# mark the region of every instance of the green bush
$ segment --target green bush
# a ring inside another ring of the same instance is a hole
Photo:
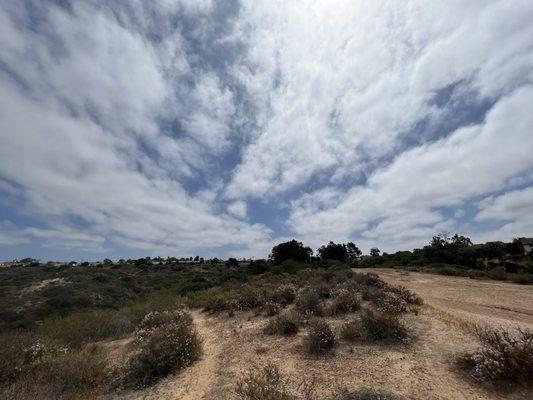
[[[200,358],[202,350],[201,340],[193,326],[189,316],[170,317],[173,313],[167,314],[163,313],[153,317],[147,316],[141,325],[149,327],[145,329],[138,329],[135,342],[138,347],[129,358],[121,374],[121,380],[124,387],[140,388],[150,386],[161,378],[173,372],[178,371],[190,365]],[[159,323],[168,318],[165,324]]]
[[[341,337],[346,340],[351,341],[370,341],[397,342],[402,341],[408,338],[408,330],[395,314],[379,312],[375,312],[367,309],[361,314],[360,321],[354,321],[346,323],[341,329]]]
[[[280,335],[295,335],[299,330],[299,321],[294,313],[289,313],[277,316],[268,322],[264,329],[264,333],[271,335],[277,334]]]
[[[296,300],[296,307],[298,311],[304,315],[310,315],[323,316],[323,304],[322,299],[319,292],[313,289],[305,289],[300,292]]]
[[[337,342],[334,332],[326,321],[319,319],[312,321],[308,329],[308,333],[306,337],[304,337],[303,344],[306,351],[311,354],[318,355],[323,353],[329,351],[336,346]]]

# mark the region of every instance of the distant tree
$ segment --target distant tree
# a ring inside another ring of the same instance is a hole
[[[337,260],[343,262],[345,262],[348,256],[348,252],[345,244],[338,244],[331,241],[326,245],[321,246],[317,251],[318,256],[323,260]]]
[[[239,265],[239,263],[237,259],[235,258],[229,258],[225,263],[226,266],[233,267],[238,267]]]
[[[347,259],[350,260],[355,260],[361,256],[362,255],[362,251],[352,242],[348,242],[346,245],[347,253]]]
[[[313,252],[310,247],[305,246],[300,242],[293,240],[287,242],[281,243],[273,247],[271,253],[269,257],[271,261],[275,264],[279,264],[287,260],[291,259],[304,262],[309,262],[311,256]]]
[[[106,258],[103,260],[103,264],[107,266],[112,265],[113,265],[113,261],[108,258]]]
[[[506,247],[506,252],[512,255],[522,255],[524,252],[523,246],[521,242],[518,238],[514,238],[512,242],[507,244]]]
[[[448,233],[442,233],[433,237],[429,245],[423,248],[423,255],[430,261],[435,262],[456,263],[460,263],[464,265],[467,261],[466,259],[469,258],[467,250],[472,246],[472,241],[467,237],[456,234],[451,238]]]
[[[344,262],[357,259],[362,253],[361,251],[354,243],[350,242],[346,244],[338,244],[331,241],[326,245],[321,246],[317,251],[317,253],[322,260],[330,259],[331,260],[336,260]]]
[[[379,249],[375,247],[374,247],[370,249],[370,254],[372,257],[376,257],[380,255],[380,253],[381,253]]]
[[[215,258],[210,259],[209,262],[209,263],[214,264],[218,264],[222,262],[221,260],[215,257]]]
[[[198,255],[194,257],[194,261],[199,261],[199,256]]]

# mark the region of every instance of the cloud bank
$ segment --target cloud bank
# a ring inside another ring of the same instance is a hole
[[[104,1],[100,0],[48,2],[30,1],[0,3],[0,255],[4,258],[30,255],[54,258],[92,258],[135,255],[266,255],[273,242],[294,236],[316,247],[327,240],[353,240],[366,249],[375,245],[387,251],[422,246],[432,234],[445,230],[469,234],[476,241],[532,235],[533,173],[533,118],[528,109],[533,102],[533,6],[530,1],[406,2],[320,1]]]

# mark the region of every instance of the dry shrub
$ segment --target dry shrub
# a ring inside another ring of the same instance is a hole
[[[337,342],[334,332],[326,321],[319,319],[312,321],[308,329],[308,334],[303,340],[303,344],[306,351],[311,354],[317,355],[331,350],[336,346]]]
[[[323,304],[322,299],[320,293],[313,289],[303,289],[299,294],[296,300],[296,307],[299,312],[306,316],[310,315],[321,316],[323,315]]]
[[[289,313],[277,316],[268,322],[264,329],[264,333],[270,335],[278,334],[279,335],[286,335],[288,336],[297,334],[299,330],[299,319],[295,313]]]
[[[268,365],[262,369],[251,371],[243,378],[237,382],[235,392],[238,398],[242,400],[297,400],[296,396],[292,394],[289,388],[289,381],[282,376],[277,366]]]
[[[388,393],[379,391],[375,391],[371,389],[361,389],[349,392],[345,391],[338,395],[334,396],[331,400],[401,400],[404,398]]]
[[[38,333],[62,342],[70,348],[80,349],[86,344],[91,342],[108,338],[116,338],[126,333],[132,332],[133,326],[129,319],[125,316],[116,311],[104,310],[96,310],[75,314],[65,317],[58,317],[45,320],[42,326],[38,328]]]
[[[421,305],[424,303],[423,302],[422,298],[413,292],[404,287],[400,286],[389,286],[387,291],[394,293],[400,297],[405,303],[413,305]]]
[[[201,340],[191,322],[192,320],[188,314],[182,311],[176,311],[167,313],[152,313],[146,316],[139,326],[146,328],[138,329],[135,342],[138,347],[128,359],[120,375],[120,385],[125,387],[140,388],[149,386],[170,373],[181,370],[200,358],[202,350]]]
[[[503,329],[480,328],[476,330],[476,334],[482,345],[476,352],[464,354],[458,358],[457,363],[462,369],[469,371],[476,381],[489,381],[495,383],[503,383],[507,382],[527,384],[532,384],[533,380],[533,331],[520,329],[515,332]]]
[[[255,369],[249,372],[237,382],[235,392],[237,399],[244,400],[315,400],[315,379],[306,379],[297,384],[289,378],[283,377],[277,366],[270,364],[260,369]]]
[[[105,390],[107,379],[106,361],[103,356],[90,350],[80,351],[67,351],[60,355],[53,357],[45,355],[40,356],[24,370],[23,374],[15,381],[4,389],[3,394],[5,398],[26,400],[27,399],[88,399],[95,398]]]
[[[346,340],[353,341],[359,340],[364,341],[398,342],[406,340],[409,337],[407,329],[395,314],[379,312],[375,312],[367,309],[361,315],[360,321],[349,322],[341,328],[341,337]]]
[[[358,311],[361,307],[361,306],[357,292],[352,289],[342,288],[335,291],[333,297],[332,302],[330,305],[329,310],[332,315],[334,315]]]
[[[381,279],[380,279],[378,275],[374,273],[365,273],[363,274],[357,274],[354,276],[354,280],[359,284],[363,286],[380,288],[386,286],[385,282]]]
[[[270,301],[280,304],[284,306],[291,304],[295,301],[296,297],[296,289],[294,285],[290,284],[282,284],[276,288],[269,298]]]
[[[204,311],[208,311],[214,313],[216,313],[228,310],[231,300],[227,294],[222,294],[213,294],[208,296],[203,302],[203,307]]]
[[[276,315],[279,314],[283,307],[279,304],[271,301],[267,301],[264,305],[263,307],[263,311],[264,311],[266,315],[271,317]]]
[[[160,312],[156,311],[152,311],[145,315],[137,327],[136,334],[138,336],[156,329],[164,325],[171,324],[184,324],[189,325],[193,323],[192,316],[187,311],[183,310],[176,310],[170,311],[165,311]]]
[[[256,289],[249,285],[245,285],[240,287],[235,300],[236,300],[239,310],[254,309],[263,305],[264,301],[263,297],[259,290]]]

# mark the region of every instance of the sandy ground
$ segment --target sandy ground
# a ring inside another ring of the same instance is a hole
[[[376,268],[364,271],[374,272],[381,276],[384,280],[392,284],[404,286],[418,293],[429,305],[462,319],[473,323],[506,326],[520,326],[533,329],[533,285],[521,285],[499,281],[477,280],[460,277],[452,277],[423,273],[410,272],[398,270]]]
[[[167,378],[153,388],[123,395],[121,399],[148,399],[213,400],[232,399],[235,382],[247,371],[254,367],[273,363],[292,379],[295,386],[303,382],[313,382],[319,399],[324,399],[345,388],[349,390],[365,387],[388,391],[414,399],[470,400],[495,399],[532,399],[533,393],[517,390],[509,393],[497,392],[475,384],[453,370],[451,361],[457,353],[477,347],[477,343],[469,331],[470,324],[482,322],[494,325],[519,325],[532,327],[533,321],[533,287],[496,282],[474,281],[468,279],[413,273],[407,274],[397,271],[373,269],[388,281],[408,287],[422,296],[426,302],[418,316],[409,315],[405,319],[416,337],[411,345],[393,346],[340,344],[333,355],[318,358],[305,355],[301,348],[301,342],[306,330],[291,338],[264,335],[261,331],[267,318],[243,312],[232,319],[226,316],[210,316],[195,310],[194,317],[197,328],[204,341],[204,355],[198,363],[179,374]],[[331,320],[336,329],[351,317]]]

